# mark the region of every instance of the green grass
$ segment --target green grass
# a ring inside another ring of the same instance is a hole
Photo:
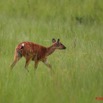
[[[0,0],[0,103],[95,103],[99,102],[95,97],[103,97],[103,37],[103,1],[101,0],[41,0]],[[35,63],[31,62],[28,68],[30,72],[29,73],[24,69],[25,59],[23,58],[19,61],[11,72],[9,67],[13,60],[15,46],[19,43],[23,41],[32,41],[40,44],[46,46],[50,46],[52,38],[60,38],[61,42],[68,48],[63,51],[58,50],[49,57],[47,58],[52,66],[55,73],[52,75],[48,72],[48,68],[44,64],[40,63],[36,72],[34,72],[34,64]]]

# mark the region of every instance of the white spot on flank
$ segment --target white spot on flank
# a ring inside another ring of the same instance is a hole
[[[23,48],[24,47],[24,43],[22,43]]]

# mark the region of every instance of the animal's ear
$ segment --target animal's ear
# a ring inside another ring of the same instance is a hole
[[[56,41],[53,37],[52,42],[53,43],[57,42]]]
[[[59,44],[60,39],[58,39],[57,41]]]

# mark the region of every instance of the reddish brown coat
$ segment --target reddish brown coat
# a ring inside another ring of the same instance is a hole
[[[26,61],[25,66],[26,69],[30,61],[31,60],[35,61],[35,68],[37,68],[39,60],[40,61],[41,61],[45,64],[50,68],[51,68],[51,66],[47,61],[47,56],[48,56],[53,53],[56,49],[65,49],[66,48],[61,42],[60,43],[58,38],[57,42],[55,39],[52,39],[53,44],[49,47],[45,47],[41,45],[31,42],[23,42],[17,45],[16,50],[15,48],[14,60],[11,66],[12,69],[17,62],[22,56],[25,57]]]

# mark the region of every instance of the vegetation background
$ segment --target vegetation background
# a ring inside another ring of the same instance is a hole
[[[103,97],[103,0],[0,0],[0,103],[97,103],[96,97]],[[13,60],[15,46],[19,43],[23,41],[32,41],[40,44],[46,46],[50,46],[52,38],[60,38],[62,43],[68,48],[63,51],[57,51],[49,57],[49,61],[52,65],[55,72],[51,77],[47,67],[44,64],[40,63],[36,72],[34,72],[34,64],[32,61],[29,66],[29,73],[24,69],[25,59],[23,58],[19,61],[12,72],[9,67]]]

